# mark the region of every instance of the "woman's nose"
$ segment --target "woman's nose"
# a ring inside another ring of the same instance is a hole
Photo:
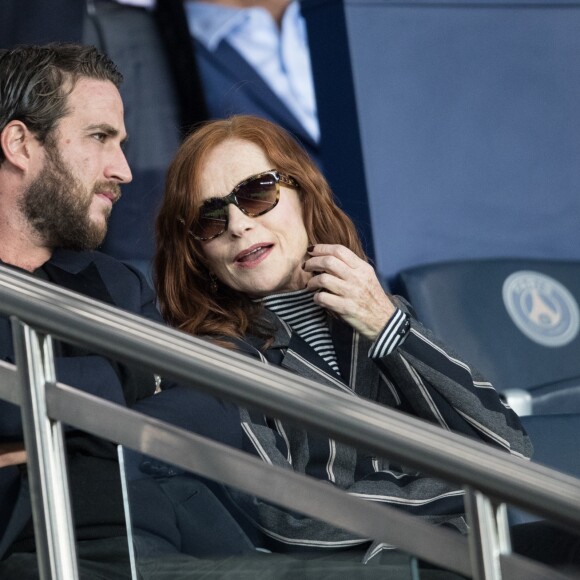
[[[241,236],[246,231],[252,229],[253,225],[253,218],[245,214],[236,206],[233,203],[229,205],[228,224],[228,231],[235,236]]]

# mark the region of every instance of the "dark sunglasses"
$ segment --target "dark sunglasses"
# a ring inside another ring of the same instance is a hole
[[[234,188],[228,196],[212,198],[203,202],[193,225],[189,231],[196,240],[207,241],[217,237],[226,231],[228,227],[229,204],[233,204],[245,214],[251,217],[256,217],[271,211],[278,203],[280,195],[280,184],[296,189],[300,186],[292,177],[282,174],[275,170],[270,170],[249,177],[238,184]]]

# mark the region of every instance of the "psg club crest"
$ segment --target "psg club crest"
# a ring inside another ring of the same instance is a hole
[[[578,335],[580,318],[578,305],[572,294],[561,283],[550,277],[534,271],[519,271],[510,275],[504,282],[502,292],[504,304],[514,324],[531,340],[546,347],[561,347],[571,342]]]

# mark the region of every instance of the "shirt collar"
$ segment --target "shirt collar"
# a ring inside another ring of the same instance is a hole
[[[226,38],[233,30],[245,23],[249,16],[249,11],[259,10],[266,12],[263,8],[239,8],[204,2],[200,2],[195,0],[185,2],[184,7],[186,12],[189,28],[191,35],[203,44],[207,49],[211,51],[215,50],[222,40]]]
[[[184,5],[189,27],[190,34],[204,45],[209,51],[214,51],[222,40],[226,39],[233,33],[246,26],[251,26],[253,30],[267,28],[278,32],[277,26],[270,12],[266,8],[256,6],[244,8],[234,7],[196,0],[187,0]],[[305,38],[306,33],[305,24],[300,13],[299,3],[291,0],[282,17],[281,27],[283,34],[286,27],[298,30],[299,34]]]

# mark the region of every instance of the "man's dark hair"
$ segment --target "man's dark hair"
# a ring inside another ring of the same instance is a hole
[[[67,114],[67,98],[79,79],[84,77],[98,80],[111,81],[117,88],[124,79],[113,62],[94,47],[75,44],[60,44],[55,43],[42,46],[23,45],[7,50],[0,50],[0,134],[11,120],[21,120],[34,134],[39,141],[44,144],[47,137],[59,120]],[[4,153],[0,147],[0,165],[4,160]]]

